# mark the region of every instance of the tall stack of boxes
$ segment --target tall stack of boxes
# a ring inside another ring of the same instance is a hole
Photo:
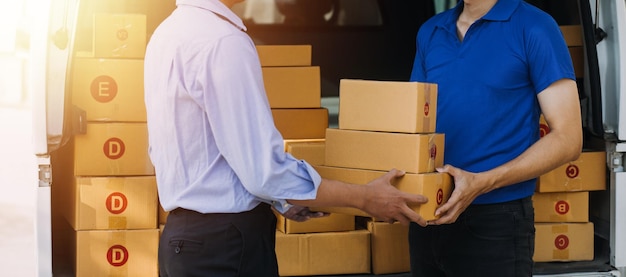
[[[263,72],[265,87],[276,128],[284,138],[285,151],[297,158],[307,161],[311,165],[323,164],[325,151],[324,143],[326,130],[328,126],[328,109],[321,107],[321,84],[320,67],[311,65],[312,49],[310,45],[258,45],[257,49]],[[296,222],[288,219],[277,213],[276,250],[280,276],[294,276],[318,274],[336,274],[353,273],[353,268],[364,268],[356,272],[363,272],[365,268],[358,256],[368,253],[365,248],[369,249],[368,231],[363,230],[353,233],[355,229],[355,216],[343,214],[332,214],[326,217],[312,219],[305,222]],[[346,259],[336,259],[336,257],[346,257]]]
[[[146,44],[146,16],[142,14],[124,14],[96,13],[93,18],[93,52],[77,54],[72,66],[71,86],[72,104],[84,112],[86,122],[85,133],[75,135],[73,142],[74,161],[73,182],[68,189],[69,202],[63,210],[63,214],[73,229],[72,250],[75,276],[158,276],[157,254],[159,233],[157,227],[157,193],[153,167],[149,159],[145,108],[143,100],[143,60]]]
[[[594,228],[593,223],[589,221],[589,195],[590,191],[606,190],[606,152],[602,151],[583,150],[580,156],[577,160],[563,165],[539,177],[533,200],[535,211],[535,224],[536,230],[535,253],[532,259],[536,262],[547,262],[588,261],[594,259]],[[581,25],[562,25],[560,28],[569,50],[573,64],[577,80],[584,78],[583,40]],[[540,136],[542,137],[550,133],[550,129],[545,119],[542,115],[540,121]]]
[[[533,197],[533,205],[535,209],[535,225],[536,229],[535,252],[533,258],[534,262],[573,261],[589,261],[594,259],[594,228],[593,223],[589,221],[589,191],[605,190],[606,186],[606,153],[602,151],[583,151],[577,160],[563,165],[539,177],[535,193]],[[542,116],[540,123],[540,130],[542,137],[551,131]]]
[[[325,164],[315,167],[322,177],[357,184],[365,184],[394,168],[405,171],[405,175],[393,183],[399,190],[411,193],[426,195],[430,200],[427,204],[411,207],[426,220],[435,219],[434,213],[436,208],[447,201],[452,191],[451,178],[448,174],[435,172],[436,167],[443,166],[444,135],[435,132],[437,101],[437,85],[428,83],[356,80],[343,79],[340,85],[339,116],[339,129],[328,128],[326,132]],[[324,208],[323,211],[352,214],[363,217],[368,217],[367,228],[370,233],[370,252],[371,272],[378,274],[405,272],[410,271],[408,243],[408,227],[397,223],[393,224],[378,221],[367,214],[353,208]]]

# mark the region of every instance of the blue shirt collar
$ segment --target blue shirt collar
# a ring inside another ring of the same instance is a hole
[[[496,21],[504,21],[509,20],[513,13],[517,8],[520,4],[522,0],[498,0],[496,3],[488,13],[481,18],[485,20]],[[437,26],[448,30],[448,27],[452,27],[456,28],[456,22],[464,6],[464,2],[461,0],[452,10],[453,16],[446,17],[446,19],[438,22]]]
[[[484,15],[482,19],[493,21],[505,21],[509,20],[511,16],[520,4],[522,0],[498,0],[492,9],[485,15]]]

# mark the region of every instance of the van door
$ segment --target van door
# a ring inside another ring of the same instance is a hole
[[[33,98],[33,151],[37,158],[39,181],[37,192],[37,214],[35,222],[38,276],[52,276],[52,241],[51,202],[52,170],[50,160],[50,154],[64,144],[70,134],[68,120],[70,115],[68,101],[65,90],[71,57],[75,25],[79,0],[47,0],[37,2],[38,8],[33,9],[33,18],[39,19],[32,23],[30,46],[30,55],[31,63],[29,75],[30,92]]]

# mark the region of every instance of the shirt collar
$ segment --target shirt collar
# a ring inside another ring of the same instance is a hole
[[[520,4],[522,0],[498,0],[488,13],[481,18],[485,20],[496,21],[504,21],[508,20]],[[453,9],[454,16],[449,17],[445,20],[438,22],[437,26],[442,27],[447,29],[447,26],[454,26],[456,29],[456,21],[462,10],[464,5],[464,1],[460,0],[457,4]]]
[[[492,8],[487,14],[483,16],[483,19],[493,21],[504,21],[509,20],[513,13],[521,3],[521,0],[498,0]]]
[[[176,5],[185,5],[192,6],[207,10],[212,12],[233,24],[238,28],[244,31],[248,30],[247,29],[240,17],[237,16],[231,9],[224,5],[221,1],[217,0],[176,0]]]

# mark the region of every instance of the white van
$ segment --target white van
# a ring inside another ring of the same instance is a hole
[[[593,261],[547,262],[536,263],[535,276],[626,276],[626,175],[624,168],[626,145],[626,1],[620,0],[528,0],[552,15],[560,25],[579,25],[582,38],[582,73],[578,81],[584,125],[585,147],[606,152],[606,190],[589,192],[589,219],[594,225],[594,257]],[[57,172],[69,170],[61,157],[55,156],[74,136],[85,132],[85,113],[73,104],[67,92],[73,63],[78,52],[90,51],[89,27],[84,26],[95,12],[126,12],[147,14],[147,35],[174,7],[173,0],[128,1],[72,0],[48,0],[38,2],[35,17],[43,19],[31,29],[30,52],[31,68],[29,80],[34,122],[34,152],[40,168],[31,170],[40,177],[37,187],[38,216],[36,221],[39,276],[72,274],[55,255],[65,254],[69,245],[55,234],[61,229],[59,215],[55,214],[55,206],[63,204],[55,190]],[[332,8],[324,13],[322,23],[298,24],[285,20],[285,14],[278,14],[271,0],[247,0],[245,6],[237,6],[237,11],[246,21],[251,36],[259,44],[309,44],[313,46],[313,63],[322,67],[322,94],[324,103],[335,104],[338,93],[338,79],[345,78],[408,80],[413,56],[415,34],[421,22],[436,13],[455,5],[456,1],[331,0]],[[330,108],[332,120],[337,111]]]

